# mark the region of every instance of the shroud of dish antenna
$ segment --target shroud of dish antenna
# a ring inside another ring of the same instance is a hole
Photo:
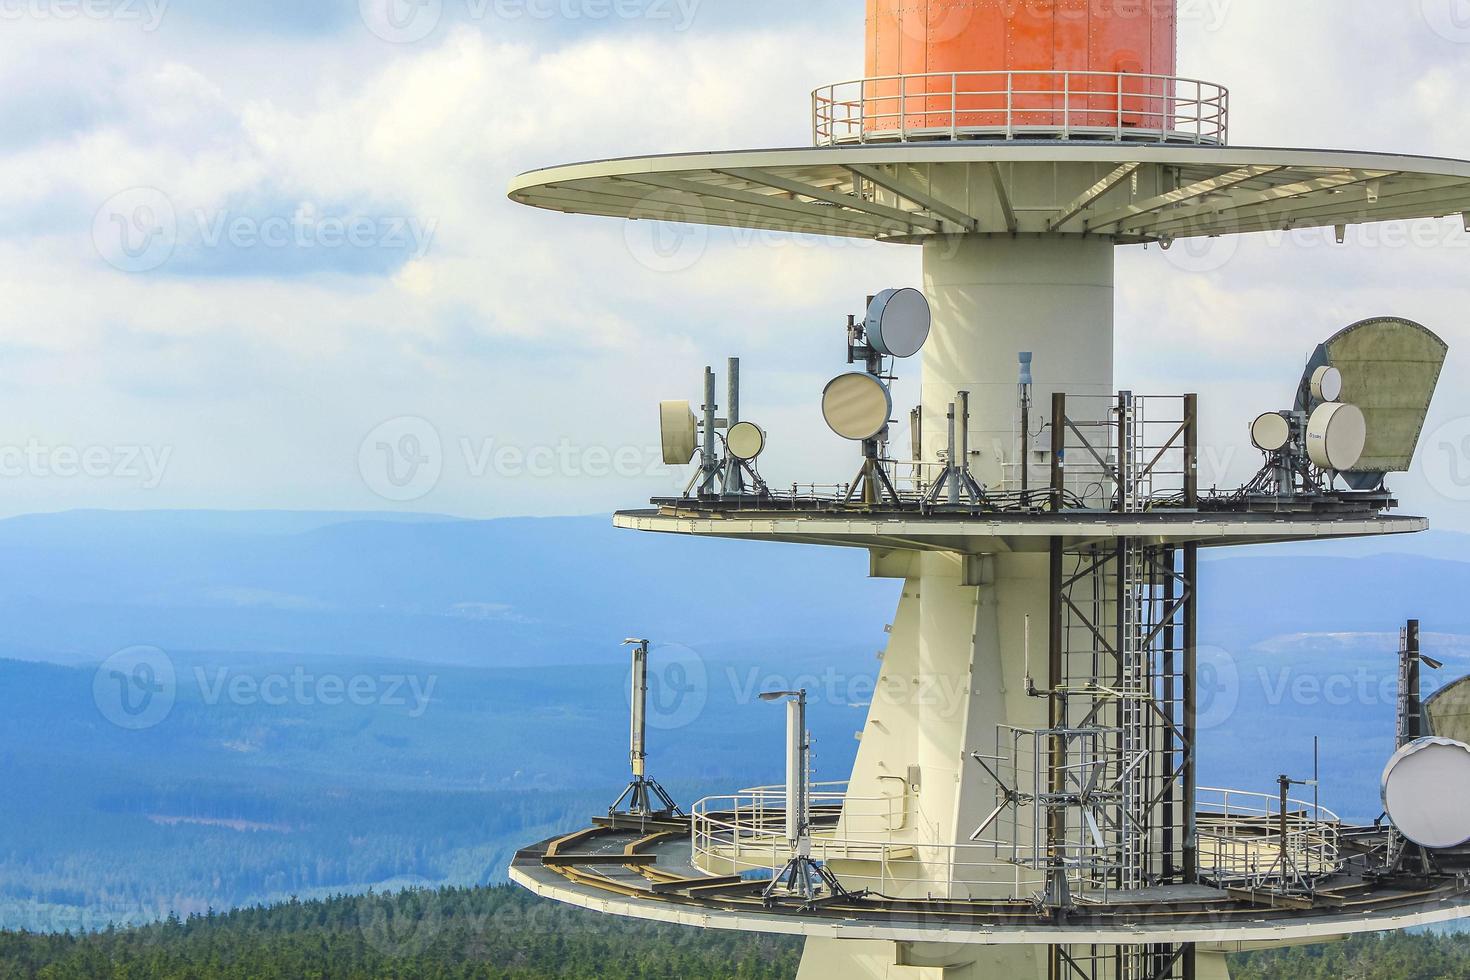
[[[1444,921],[1470,913],[1454,855],[1419,852],[1391,829],[1349,829],[1319,805],[1281,798],[1200,788],[1196,771],[1199,547],[1416,532],[1427,522],[1393,515],[1384,476],[1414,451],[1445,352],[1437,337],[1406,320],[1359,324],[1318,351],[1296,407],[1256,421],[1274,443],[1258,481],[1227,498],[1199,491],[1199,405],[1193,396],[1140,397],[1114,388],[1114,247],[1275,231],[1470,214],[1470,162],[1387,153],[1231,146],[1228,90],[1178,74],[1176,0],[869,0],[866,78],[822,87],[812,94],[814,146],[611,159],[530,172],[511,181],[512,200],[554,211],[875,240],[920,247],[932,330],[921,353],[922,403],[914,415],[913,493],[885,485],[857,502],[773,497],[754,473],[731,494],[711,494],[717,461],[705,458],[701,491],[616,516],[621,528],[867,548],[873,575],[904,580],[879,685],[963,691],[957,711],[920,696],[873,704],[849,784],[811,799],[814,858],[843,885],[825,901],[772,902],[745,878],[776,873],[793,858],[780,831],[783,790],[757,790],[696,804],[691,820],[614,813],[587,832],[521,852],[511,877],[542,895],[616,915],[809,937],[800,978],[1183,980],[1227,977],[1224,951]],[[1390,407],[1345,350],[1371,336],[1424,388],[1421,407]],[[1321,468],[1338,457],[1306,445],[1349,420],[1350,455],[1386,461],[1361,473]],[[946,508],[922,491],[943,475],[974,492]],[[1329,399],[1310,380],[1320,367],[1340,368],[1348,391]],[[884,441],[865,440],[866,472],[889,470]],[[1022,392],[1027,428],[1018,428],[1017,354],[1033,354]],[[688,408],[666,402],[665,418],[687,427]],[[745,426],[735,444],[765,445]],[[696,451],[692,425],[675,440]]]

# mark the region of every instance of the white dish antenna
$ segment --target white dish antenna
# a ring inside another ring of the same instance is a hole
[[[834,433],[848,440],[863,441],[877,437],[888,424],[892,414],[893,403],[890,391],[878,377],[864,372],[855,372],[841,375],[830,382],[823,393],[822,408],[825,420]]]
[[[739,422],[728,430],[726,437],[726,445],[731,456],[743,462],[751,462],[761,455],[765,447],[766,435],[758,426],[750,422]]]
[[[1287,418],[1278,412],[1262,414],[1251,426],[1251,438],[1256,447],[1266,452],[1280,452],[1289,444],[1291,436],[1291,427]]]
[[[929,336],[932,324],[931,309],[923,293],[913,288],[885,290],[874,298],[868,309],[864,326],[864,331],[869,345],[882,354],[898,358],[908,358],[918,353],[924,346]]]
[[[1337,368],[1329,366],[1321,366],[1314,371],[1310,383],[1311,394],[1317,401],[1330,403],[1339,401],[1342,397],[1343,387],[1343,375]]]
[[[1384,807],[1395,827],[1414,844],[1433,850],[1455,848],[1470,843],[1470,745],[1444,738],[1424,738],[1407,745],[1396,754],[1385,769],[1382,784]]]
[[[1307,448],[1311,461],[1321,469],[1341,472],[1353,469],[1362,457],[1367,441],[1366,419],[1362,411],[1352,404],[1337,402],[1322,405],[1313,412],[1308,423]]]
[[[682,466],[692,461],[698,445],[698,422],[689,401],[665,401],[660,403],[660,413],[663,461],[665,465]]]

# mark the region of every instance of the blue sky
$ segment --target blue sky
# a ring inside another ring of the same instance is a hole
[[[696,396],[700,369],[733,353],[746,358],[747,409],[773,432],[767,471],[776,482],[847,480],[852,450],[828,435],[817,414],[817,393],[842,360],[836,326],[876,288],[915,283],[919,257],[909,248],[710,234],[696,262],[672,270],[652,258],[646,228],[520,209],[504,200],[509,176],[539,166],[611,155],[803,143],[809,134],[808,91],[862,73],[862,3],[699,0],[0,0],[0,449],[0,514],[81,507],[407,509],[481,516],[599,512],[680,486],[683,477],[653,464],[657,399]],[[1119,383],[1143,391],[1200,390],[1221,482],[1245,475],[1244,430],[1256,412],[1286,401],[1309,348],[1350,321],[1387,312],[1422,320],[1456,348],[1431,420],[1430,469],[1397,480],[1407,508],[1467,530],[1470,394],[1463,391],[1470,234],[1451,220],[1388,235],[1355,234],[1345,247],[1308,235],[1220,244],[1205,253],[1120,250]],[[1470,3],[1454,0],[1283,5],[1256,0],[1183,0],[1181,72],[1231,86],[1233,143],[1349,147],[1470,157]],[[912,402],[915,378],[903,379],[897,401]]]

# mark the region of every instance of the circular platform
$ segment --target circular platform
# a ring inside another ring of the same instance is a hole
[[[1031,901],[904,900],[877,896],[829,901],[814,909],[788,903],[770,907],[761,900],[761,881],[705,875],[693,867],[688,828],[658,826],[622,828],[596,827],[519,851],[510,870],[511,881],[549,900],[618,916],[704,928],[848,940],[876,940],[964,945],[1106,945],[1325,941],[1342,936],[1419,927],[1470,917],[1470,885],[1460,876],[1367,885],[1357,878],[1344,878],[1335,889],[1329,880],[1311,901],[1274,898],[1266,894],[1197,886],[1174,886],[1117,895],[1114,902],[1077,909],[1063,925],[1040,915]]]
[[[509,197],[520,203],[561,212],[911,243],[951,234],[1099,235],[1123,244],[1453,215],[1470,212],[1470,161],[1349,151],[1049,141],[963,141],[739,151],[618,159],[569,165],[523,174],[510,182]]]
[[[1126,536],[1157,544],[1196,544],[1216,547],[1409,534],[1428,530],[1428,520],[1416,517],[1373,517],[1329,518],[1256,515],[1215,515],[1194,513],[1033,515],[986,518],[942,517],[878,517],[784,514],[732,516],[647,510],[617,513],[613,524],[624,529],[704,536],[899,551],[929,551],[968,554],[1046,552],[1052,540],[1060,537],[1068,548]]]

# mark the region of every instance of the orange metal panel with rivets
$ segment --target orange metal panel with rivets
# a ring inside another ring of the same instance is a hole
[[[868,0],[867,77],[939,74],[932,78],[873,83],[865,95],[869,129],[942,128],[951,125],[1003,125],[1008,107],[1018,124],[1056,124],[1067,114],[1071,123],[1105,125],[1156,126],[1167,87],[1155,81],[1025,74],[1027,70],[1038,72],[1098,72],[1173,76],[1177,66],[1177,0]],[[998,80],[958,77],[965,72],[1021,72],[1010,81],[1011,96]]]

